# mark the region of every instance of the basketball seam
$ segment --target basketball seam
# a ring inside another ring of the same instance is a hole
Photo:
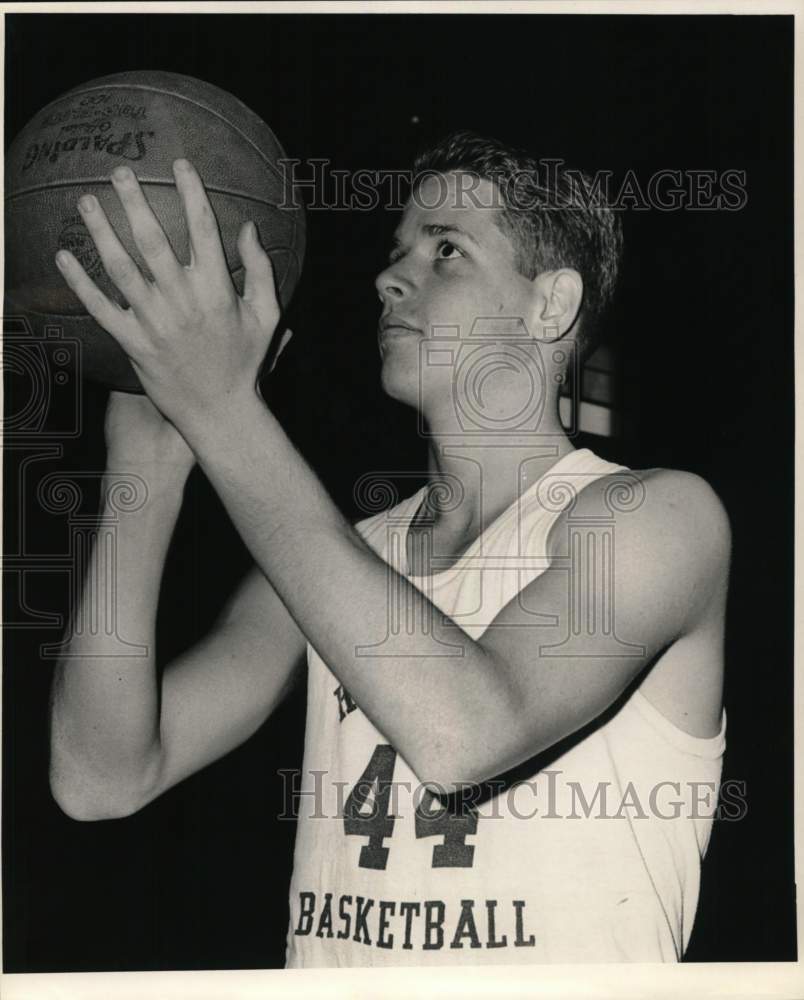
[[[75,97],[95,91],[108,89],[137,90],[176,98],[205,111],[235,130],[255,151],[277,177],[282,177],[271,162],[253,141],[237,126],[215,110],[191,98],[155,87],[151,87],[135,83],[120,83],[91,87],[82,89],[78,88],[52,101],[40,111],[43,111],[67,97]],[[284,154],[284,150],[270,127],[246,105],[233,95],[223,91],[230,98],[235,101],[246,111],[255,117],[257,121],[267,129],[280,151]],[[209,87],[214,85],[206,83]]]
[[[5,197],[7,203],[28,195],[47,190],[73,187],[77,185],[106,184],[111,184],[111,181],[102,180],[96,177],[88,178],[74,178],[64,181],[57,181],[25,188]],[[212,187],[205,186],[205,190],[209,193],[224,195],[250,201],[283,211],[299,212],[301,206],[295,206],[291,209],[282,209],[278,203],[273,202],[234,190]],[[175,188],[175,182],[159,179],[138,178],[139,184]],[[294,214],[294,225],[296,217]]]
[[[55,182],[26,189],[6,198],[7,202],[40,191],[63,187],[71,187],[81,183],[98,184],[98,180],[93,178],[88,180],[72,179],[67,182]],[[208,193],[224,195],[253,202],[280,211],[284,211],[279,205],[235,191],[216,188],[207,188]],[[304,218],[296,207],[290,217],[292,227],[290,238],[294,242],[299,232],[304,230]],[[292,243],[287,248],[284,244],[279,246],[271,246],[265,247],[267,253],[274,249],[291,249],[301,269],[299,255]],[[141,183],[165,187],[173,187],[172,182],[159,180],[142,180]],[[279,287],[283,288],[287,276],[287,272],[283,277]]]

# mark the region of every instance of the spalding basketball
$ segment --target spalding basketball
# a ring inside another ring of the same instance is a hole
[[[232,95],[198,79],[166,72],[139,71],[103,77],[74,88],[43,108],[16,137],[7,155],[5,179],[6,267],[6,315],[26,316],[37,334],[48,328],[62,329],[64,337],[80,341],[81,373],[112,388],[141,392],[140,384],[124,353],[109,334],[90,318],[57,269],[54,259],[59,248],[69,249],[105,294],[124,306],[125,300],[107,277],[92,240],[77,211],[77,201],[83,193],[95,194],[131,257],[151,277],[133,241],[127,220],[109,179],[113,168],[124,163],[133,169],[180,262],[189,263],[189,241],[172,172],[174,159],[188,158],[199,172],[218,220],[228,265],[237,290],[242,293],[244,273],[235,242],[243,221],[252,220],[273,263],[280,299],[287,306],[300,275],[305,245],[304,209],[293,188],[292,173],[284,164],[285,154],[274,133],[259,117]]]

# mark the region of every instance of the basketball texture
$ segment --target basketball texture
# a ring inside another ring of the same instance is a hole
[[[190,159],[200,174],[219,224],[228,266],[238,292],[242,292],[244,273],[235,242],[243,221],[255,221],[261,242],[273,261],[280,301],[286,307],[300,276],[305,246],[304,209],[292,186],[292,172],[283,165],[284,151],[270,128],[239,100],[219,88],[194,78],[166,72],[138,71],[98,78],[73,89],[40,110],[13,141],[7,156],[5,182],[6,268],[6,315],[26,316],[38,335],[47,327],[61,328],[64,337],[80,341],[81,374],[116,389],[142,391],[136,375],[116,341],[89,317],[58,271],[54,259],[58,249],[70,249],[100,288],[122,306],[126,302],[107,276],[76,206],[82,193],[95,194],[127,250],[147,277],[151,277],[134,243],[124,212],[109,180],[113,168],[124,163],[134,171],[180,262],[190,263],[189,241],[171,167],[176,158]]]

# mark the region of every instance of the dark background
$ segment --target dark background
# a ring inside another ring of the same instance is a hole
[[[655,169],[739,168],[747,173],[748,202],[740,212],[625,212],[627,255],[620,299],[612,318],[621,430],[616,438],[578,441],[633,467],[671,466],[696,471],[712,482],[732,516],[734,551],[727,647],[728,744],[723,778],[745,781],[748,813],[740,822],[715,824],[688,961],[794,960],[792,652],[793,541],[792,17],[488,16],[132,16],[100,15],[6,15],[6,136],[9,141],[40,106],[81,81],[128,69],[165,69],[197,76],[231,91],[271,124],[291,156],[328,158],[336,169],[405,169],[418,146],[452,128],[467,127],[529,146],[537,156],[648,178]],[[69,821],[52,802],[47,787],[47,693],[53,661],[39,657],[40,644],[59,640],[59,626],[6,628],[4,664],[4,955],[6,972],[263,967],[282,965],[294,827],[276,819],[284,804],[278,769],[301,765],[304,701],[301,687],[249,743],[128,820],[87,824]],[[272,383],[270,403],[344,512],[357,515],[351,491],[358,475],[372,469],[422,470],[425,456],[413,413],[381,395],[375,333],[378,305],[371,281],[381,266],[396,219],[390,213],[309,212],[309,251],[289,323],[297,332]],[[167,567],[159,632],[160,656],[167,659],[202,634],[249,560],[205,480],[194,473]],[[37,611],[65,614],[68,599],[64,574],[33,571],[35,556],[65,551],[65,521],[20,498],[20,462],[31,450],[8,449],[5,461],[5,551],[19,554],[24,530],[32,571],[5,574],[5,619],[35,625]],[[83,434],[26,472],[33,481],[51,471],[102,470],[104,391],[87,384],[82,401]],[[15,405],[13,373],[7,373],[7,410]],[[90,483],[85,489],[87,511],[98,501]],[[50,427],[65,419],[54,402]]]

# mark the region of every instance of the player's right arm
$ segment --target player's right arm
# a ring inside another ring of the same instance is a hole
[[[193,457],[182,438],[158,413],[146,397],[112,395],[107,416],[107,487],[120,472],[139,475],[149,487],[146,501],[134,511],[116,512],[117,592],[89,583],[104,576],[104,553],[93,547],[75,620],[108,619],[107,600],[116,600],[117,635],[146,648],[144,656],[111,655],[104,629],[70,629],[70,642],[54,673],[51,700],[51,790],[60,807],[73,818],[87,820],[115,818],[133,813],[182,779],[230,751],[251,736],[287,692],[305,649],[305,639],[264,574],[255,567],[246,577],[207,636],[164,668],[160,681],[155,656],[155,628],[160,580]]]

